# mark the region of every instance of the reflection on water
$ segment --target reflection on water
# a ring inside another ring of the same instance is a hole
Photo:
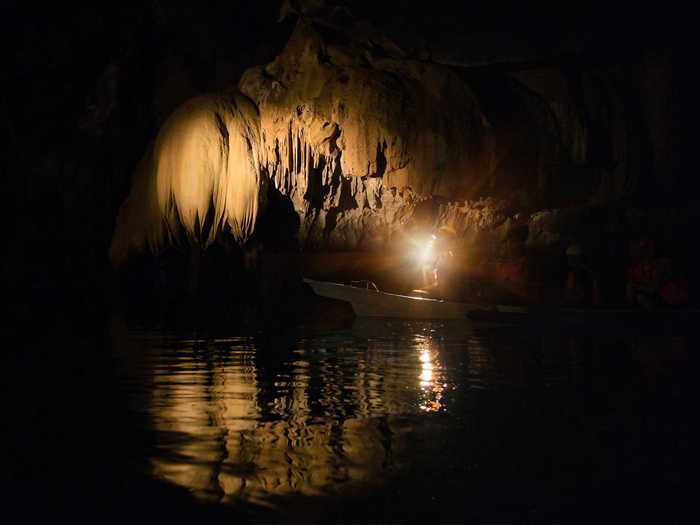
[[[447,388],[446,377],[443,369],[440,363],[438,346],[432,337],[424,335],[417,335],[415,338],[417,349],[419,353],[420,368],[419,383],[421,390],[421,401],[419,405],[420,409],[427,412],[433,412],[441,410],[444,389]]]
[[[585,372],[586,356],[596,355],[590,344],[560,335],[519,337],[506,331],[474,330],[465,325],[448,327],[439,324],[373,322],[341,333],[262,340],[252,337],[190,338],[133,332],[119,342],[125,382],[129,383],[134,408],[145,411],[157,443],[150,461],[153,476],[190,490],[198,499],[226,503],[241,501],[274,507],[283,495],[331,495],[378,486],[421,461],[434,471],[449,469],[457,459],[470,466],[469,454],[479,452],[481,434],[503,427],[535,392],[579,392],[594,389],[596,378]],[[567,403],[557,415],[576,410],[575,403]],[[521,415],[519,424],[532,422],[533,415]],[[444,435],[446,428],[457,437],[451,440]],[[472,452],[455,451],[472,445]]]
[[[257,353],[254,339],[183,340],[165,339],[160,346],[152,347],[147,372],[151,375],[149,413],[160,442],[158,456],[151,459],[155,476],[190,489],[199,497],[225,502],[241,498],[263,504],[270,496],[297,493],[309,495],[326,493],[350,484],[377,483],[392,466],[392,453],[400,432],[393,417],[422,410],[440,410],[444,405],[442,393],[448,381],[439,363],[439,344],[428,335],[402,340],[367,339],[358,342],[350,333],[329,338],[301,339],[270,363]]]

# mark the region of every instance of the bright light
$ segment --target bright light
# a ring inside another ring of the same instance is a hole
[[[434,252],[434,243],[436,239],[436,235],[431,235],[430,237],[420,249],[418,256],[419,261],[424,264],[428,262],[432,259]]]

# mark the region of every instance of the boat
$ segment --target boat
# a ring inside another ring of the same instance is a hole
[[[321,281],[305,278],[304,280],[314,291],[319,296],[339,300],[350,303],[356,316],[361,317],[387,317],[411,319],[468,319],[470,311],[482,308],[480,305],[448,301],[429,297],[421,296],[418,292],[414,295],[404,295],[381,291],[370,281],[355,282],[361,286]]]
[[[426,296],[415,290],[412,296],[381,291],[370,281],[356,281],[349,284],[344,284],[304,278],[304,282],[308,284],[318,296],[344,301],[350,304],[356,316],[374,318],[391,318],[437,320],[452,320],[457,319],[483,322],[508,323],[517,323],[604,324],[624,325],[637,324],[696,323],[700,320],[700,309],[669,309],[649,310],[614,308],[578,308],[553,305],[530,305],[526,306],[454,302]]]

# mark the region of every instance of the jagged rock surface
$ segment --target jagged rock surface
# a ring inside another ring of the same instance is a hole
[[[469,86],[455,72],[438,65],[398,59],[368,51],[352,39],[339,46],[328,42],[334,37],[345,38],[345,34],[329,27],[321,28],[307,20],[301,20],[283,53],[271,64],[246,71],[239,87],[258,104],[261,116],[262,160],[275,186],[291,199],[302,220],[302,237],[308,245],[351,248],[383,245],[410,215],[416,201],[429,196],[453,197],[470,195],[477,180],[491,169],[492,154],[489,127]]]
[[[400,38],[353,16],[348,9],[323,2],[291,3],[283,8],[283,14],[298,16],[296,27],[285,48],[273,62],[246,70],[238,85],[241,91],[253,100],[259,110],[260,134],[250,133],[251,148],[259,150],[258,186],[268,181],[288,200],[300,219],[299,237],[305,250],[383,249],[416,223],[421,209],[424,230],[447,225],[462,239],[474,243],[502,239],[514,224],[532,224],[532,239],[544,240],[536,234],[539,219],[551,211],[627,197],[650,182],[643,169],[649,141],[632,132],[643,124],[642,94],[632,95],[619,67],[566,71],[554,66],[506,72],[471,68],[472,64],[453,57],[420,51],[420,39]],[[195,206],[183,201],[178,208],[176,196],[170,208],[190,211],[162,214],[171,231],[179,219],[191,235],[203,224],[210,204],[218,216],[221,204],[201,198]],[[656,127],[664,128],[668,116],[662,102],[646,108]],[[647,92],[666,85],[663,61],[651,65],[659,71],[649,77]],[[131,244],[159,244],[159,235],[152,232]],[[668,144],[651,141],[659,159],[668,154]],[[237,233],[237,241],[244,243],[249,234]]]
[[[260,110],[262,161],[275,187],[291,200],[302,221],[300,237],[306,249],[359,249],[385,246],[412,221],[417,204],[434,198],[451,204],[433,216],[434,227],[448,221],[457,231],[482,230],[482,208],[469,208],[476,200],[487,197],[501,201],[496,207],[509,210],[511,220],[520,212],[520,219],[539,210],[582,205],[625,197],[640,187],[646,148],[631,131],[642,124],[631,115],[624,101],[630,99],[618,71],[568,73],[552,67],[509,73],[470,70],[436,63],[384,36],[377,28],[353,18],[346,9],[314,6],[299,11],[298,25],[284,50],[272,63],[247,70],[238,86],[257,103]],[[492,225],[495,229],[509,217],[501,213]]]

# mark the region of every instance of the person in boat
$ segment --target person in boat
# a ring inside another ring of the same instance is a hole
[[[421,265],[422,287],[424,290],[428,290],[434,287],[434,286],[437,281],[437,258],[435,252],[435,244],[436,236],[433,234],[427,242],[421,257]]]
[[[421,261],[421,270],[423,290],[433,294],[438,294],[444,288],[443,284],[452,264],[453,254],[451,247],[449,232],[446,227],[442,227],[430,236],[424,249]]]
[[[451,248],[451,239],[444,234],[438,236],[439,242],[434,274],[437,288],[441,297],[445,298],[450,295],[449,290],[452,281],[454,258],[454,254]]]
[[[567,248],[566,253],[568,268],[564,298],[565,304],[573,306],[592,305],[597,307],[600,303],[600,295],[598,285],[598,279],[585,258],[583,248],[581,244],[574,239]]]
[[[496,270],[497,277],[500,283],[510,291],[517,295],[521,295],[521,288],[524,281],[524,270],[525,264],[524,257],[521,252],[521,245],[516,239],[508,239],[503,247],[500,259],[497,263]]]
[[[662,285],[659,292],[660,297],[665,306],[676,307],[688,306],[689,302],[689,288],[688,281],[676,267],[671,267],[668,278]]]
[[[642,238],[631,246],[631,254],[632,262],[628,269],[627,276],[627,298],[629,303],[650,310],[659,304],[659,293],[661,282],[661,266],[656,258],[656,244],[651,238]]]
[[[518,227],[511,231],[499,249],[498,257],[494,266],[494,281],[497,287],[498,300],[505,303],[519,303],[531,300],[528,283],[531,272],[529,268],[525,245],[527,236],[527,228]]]
[[[627,298],[630,303],[647,309],[651,309],[661,305],[675,307],[687,305],[689,301],[688,286],[688,281],[671,258],[656,256],[656,244],[653,239],[643,238],[633,248],[633,262],[628,269]]]

